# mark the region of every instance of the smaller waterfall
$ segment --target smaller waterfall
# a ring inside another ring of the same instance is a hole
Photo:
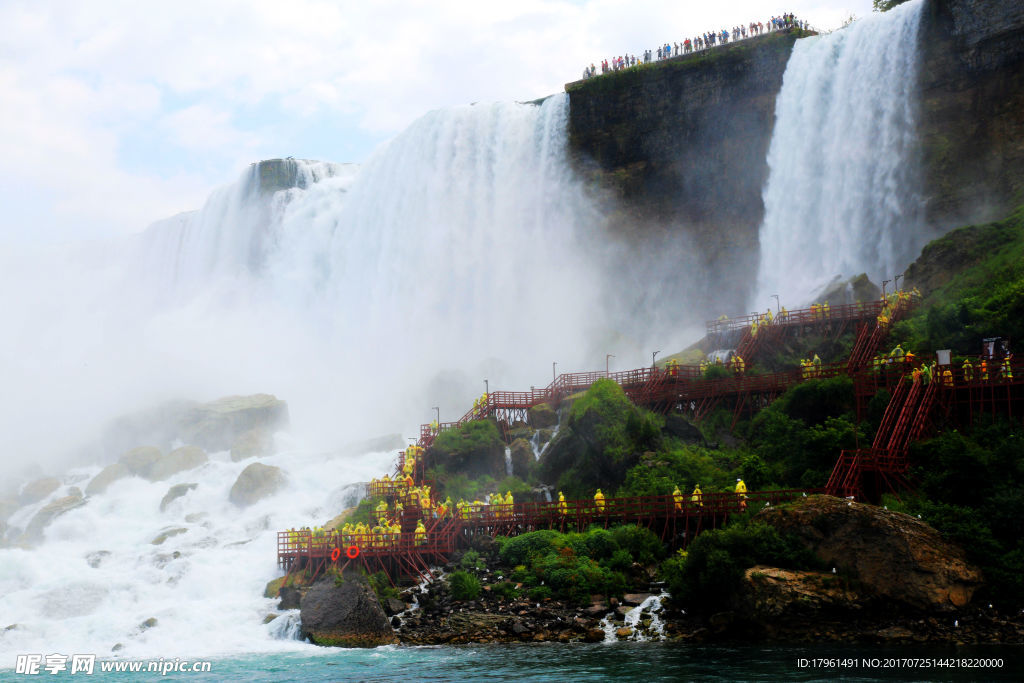
[[[286,611],[272,621],[267,624],[267,630],[270,637],[276,640],[300,640],[301,627],[300,610],[295,609]]]
[[[511,451],[510,447],[506,446],[504,452],[505,464],[506,476],[513,476],[513,465],[512,460]]]
[[[797,41],[788,63],[776,104],[776,121],[767,158],[770,176],[763,192],[765,215],[760,232],[761,263],[758,278],[759,300],[777,293],[792,307],[809,301],[814,291],[835,275],[852,276],[864,271],[874,280],[900,272],[926,241],[919,193],[916,125],[918,31],[923,1],[913,0],[884,13],[875,13],[833,33]]]

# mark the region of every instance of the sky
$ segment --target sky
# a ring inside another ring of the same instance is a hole
[[[870,0],[790,0],[777,6],[758,0],[723,0],[715,3],[639,0],[396,1],[392,0],[212,0],[165,3],[112,0],[27,2],[0,0],[0,202],[5,207],[0,220],[0,247],[59,244],[137,233],[153,221],[202,206],[213,188],[232,182],[252,161],[285,156],[340,162],[362,162],[379,146],[429,110],[478,101],[533,100],[562,90],[565,83],[579,78],[584,65],[624,53],[635,53],[716,29],[791,11],[822,31],[836,28],[849,16],[863,17],[871,11]]]

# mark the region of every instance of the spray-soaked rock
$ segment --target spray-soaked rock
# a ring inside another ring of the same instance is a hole
[[[151,544],[156,545],[161,545],[168,539],[175,536],[186,533],[189,529],[182,527],[175,528],[169,528],[164,530],[151,541]]]
[[[252,463],[242,471],[229,492],[229,500],[236,505],[243,507],[251,505],[262,499],[274,494],[285,486],[287,482],[287,478],[283,470],[274,466],[265,465],[261,463]]]
[[[255,428],[242,433],[231,446],[230,453],[232,461],[239,461],[249,458],[267,456],[273,454],[273,434],[264,428]]]
[[[196,468],[206,463],[209,459],[206,453],[200,448],[196,446],[186,446],[177,449],[155,461],[149,468],[148,478],[153,481],[162,481],[180,472]]]
[[[27,526],[22,538],[22,543],[33,544],[40,542],[43,538],[43,530],[58,517],[86,503],[80,494],[62,497],[44,506],[31,520]]]
[[[289,423],[288,403],[268,394],[257,394],[249,396],[230,396],[191,408],[181,419],[179,433],[186,442],[198,445],[209,451],[228,450],[242,434],[254,429],[260,429],[271,433],[287,427]]]
[[[535,429],[539,429],[553,427],[558,424],[558,416],[549,403],[542,403],[529,408],[528,413],[528,419],[529,425]]]
[[[511,457],[513,472],[518,476],[524,479],[535,461],[533,450],[530,442],[525,439],[520,438],[513,441],[510,445]]]
[[[348,572],[338,586],[333,576],[324,576],[313,585],[302,598],[300,608],[301,612],[302,636],[319,645],[347,647],[372,647],[395,643],[397,639],[377,598],[364,576]]]
[[[94,495],[104,493],[112,483],[120,479],[131,476],[132,472],[125,464],[118,462],[110,465],[106,467],[90,480],[86,487],[85,491],[86,495]]]
[[[160,505],[160,511],[163,512],[170,503],[179,498],[185,495],[190,491],[196,489],[198,485],[197,483],[187,483],[183,484],[178,484],[171,487],[162,499]]]
[[[32,504],[40,501],[46,498],[60,487],[61,482],[58,478],[51,477],[36,480],[25,485],[21,492],[19,499],[22,506]]]
[[[152,446],[140,446],[132,449],[123,454],[118,461],[125,466],[134,475],[147,478],[149,477],[151,467],[162,457],[162,453],[159,448]]]

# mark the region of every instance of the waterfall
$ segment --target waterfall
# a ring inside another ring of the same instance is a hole
[[[769,178],[763,193],[765,216],[760,231],[759,303],[776,293],[791,307],[809,302],[814,292],[835,275],[852,276],[865,271],[875,282],[901,272],[925,242],[917,177],[916,136],[917,39],[923,0],[912,0],[888,12],[873,14],[833,33],[797,41],[788,63],[776,105],[775,126],[768,154]]]

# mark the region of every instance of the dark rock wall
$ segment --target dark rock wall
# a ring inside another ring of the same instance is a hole
[[[723,272],[707,274],[714,281],[720,312],[741,307],[750,291],[758,261],[758,230],[764,213],[761,192],[768,173],[766,157],[773,127],[775,102],[792,46],[801,33],[792,29],[674,59],[567,85],[570,102],[569,141],[583,170],[616,200],[617,211],[610,217],[613,231],[629,240],[651,240],[663,247],[697,248],[702,259]],[[690,238],[672,244],[669,235]]]
[[[1024,200],[1024,4],[1018,0],[932,0],[925,6],[921,36],[921,135],[925,165],[925,190],[929,221],[940,230],[1000,218]]]
[[[762,190],[768,174],[766,156],[774,124],[774,106],[792,46],[800,34],[794,31],[768,35],[695,55],[566,85],[570,100],[569,136],[576,160],[599,194],[605,193],[612,235],[631,247],[635,260],[645,261],[644,245],[653,244],[655,250],[694,251],[706,266],[687,301],[711,316],[740,311],[754,285],[759,257],[758,230],[763,217]],[[1024,3],[1019,0],[929,0],[923,10],[920,38],[920,116],[923,192],[928,221],[937,234],[955,226],[1000,218],[1024,200]],[[674,298],[673,283],[659,280],[653,288]],[[626,264],[625,277],[644,282],[645,272],[630,273]]]

